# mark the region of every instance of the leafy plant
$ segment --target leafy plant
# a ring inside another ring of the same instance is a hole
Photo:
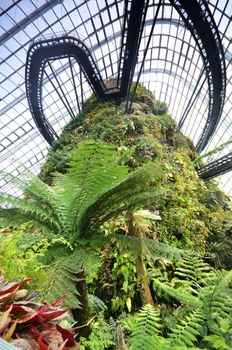
[[[41,237],[41,235],[35,234],[24,224],[17,229],[12,229],[2,233],[2,238],[0,244],[0,260],[1,272],[8,280],[17,279],[24,279],[31,275],[33,279],[29,287],[36,289],[40,289],[47,277],[46,268],[52,261],[60,256],[62,249],[62,255],[72,250],[72,248],[69,243],[65,238],[61,237],[47,238],[49,237]]]
[[[36,303],[30,300],[23,300],[28,294],[26,290],[20,290],[20,287],[31,279],[27,279],[20,282],[6,283],[2,277],[0,279],[0,308],[1,312],[0,317],[0,335],[3,339],[11,342],[11,344],[24,349],[35,350],[54,350],[59,348],[64,350],[73,349],[77,349],[77,344],[73,336],[72,332],[66,329],[62,328],[59,324],[61,317],[67,317],[67,309],[59,308],[65,299],[62,297],[58,299],[51,305],[44,303]]]
[[[197,342],[199,338],[211,340],[212,339],[203,336],[221,336],[223,333],[226,340],[232,321],[231,315],[232,307],[231,301],[232,289],[232,271],[220,272],[215,270],[205,263],[199,257],[188,254],[181,261],[177,262],[177,267],[175,271],[174,276],[171,280],[162,281],[156,276],[153,281],[154,283],[154,289],[162,291],[161,295],[170,297],[173,300],[177,301],[185,312],[185,316],[175,328],[171,329],[170,338],[173,344],[191,346],[193,347]]]
[[[28,238],[28,232],[25,225],[15,230],[10,230],[6,233],[2,233],[2,236],[0,244],[0,273],[4,275],[9,280],[17,278],[20,279],[24,279],[31,275],[34,279],[31,286],[40,285],[46,280],[46,275],[43,263],[37,259],[41,252],[37,251],[35,253],[36,245],[35,240],[33,243],[34,238],[30,233],[30,241]]]
[[[18,227],[23,222],[37,232],[41,232],[48,237],[62,237],[69,241],[74,250],[71,257],[68,255],[55,264],[59,264],[60,277],[55,276],[47,286],[50,295],[57,296],[57,285],[62,291],[62,275],[69,286],[65,284],[66,292],[72,300],[76,282],[73,266],[79,266],[76,271],[77,277],[82,269],[82,259],[78,265],[72,261],[78,261],[81,246],[86,248],[91,246],[91,241],[98,231],[100,242],[104,235],[104,231],[100,230],[102,225],[125,211],[131,211],[155,203],[161,196],[162,191],[158,187],[158,180],[162,177],[163,173],[157,163],[148,164],[127,176],[127,168],[116,164],[117,154],[115,147],[99,143],[87,142],[73,154],[67,175],[59,174],[54,175],[54,186],[45,185],[39,178],[27,173],[18,178],[8,174],[7,177],[27,194],[27,199],[17,198],[13,196],[2,194],[1,201],[18,207],[10,208],[1,208],[0,225]],[[55,265],[55,271],[57,271],[57,265]]]
[[[139,289],[139,284],[137,280],[135,263],[129,251],[122,251],[120,241],[117,242],[116,246],[110,255],[114,262],[111,272],[112,274],[112,279],[114,282],[115,287],[114,294],[112,300],[112,310],[115,311],[119,310],[121,311],[126,308],[130,313],[132,309],[132,301],[136,293]]]
[[[80,350],[92,349],[97,350],[103,350],[111,348],[115,344],[114,339],[114,334],[115,324],[113,323],[108,323],[106,322],[102,313],[99,313],[96,320],[91,324],[91,333],[88,339],[82,338],[81,337],[81,341]]]

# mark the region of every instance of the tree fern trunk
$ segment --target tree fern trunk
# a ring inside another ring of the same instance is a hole
[[[154,305],[154,302],[149,285],[147,279],[146,269],[145,267],[141,256],[139,256],[136,260],[135,264],[136,264],[137,277],[141,280],[141,284],[140,295],[141,301],[143,305],[148,304]]]
[[[139,255],[136,260],[135,263],[136,267],[136,271],[138,279],[141,280],[140,298],[143,305],[145,304],[149,304],[154,305],[154,301],[151,292],[150,287],[147,280],[147,274],[145,266],[142,259],[141,255]],[[128,234],[131,236],[140,236],[140,233],[134,222],[132,213],[129,213],[128,218]]]
[[[78,329],[78,335],[81,336],[87,337],[90,333],[90,326],[88,325],[89,317],[89,311],[88,296],[87,285],[86,283],[84,271],[81,272],[77,274],[79,275],[77,276],[80,280],[77,282],[76,287],[79,294],[79,298],[78,298],[81,304],[81,308],[71,310],[74,320],[78,322],[77,327],[81,327],[79,328]]]

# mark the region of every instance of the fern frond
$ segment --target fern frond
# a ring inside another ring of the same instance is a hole
[[[223,336],[217,335],[208,335],[210,336],[205,336],[204,339],[205,340],[211,344],[212,344],[214,349],[221,350],[230,350],[231,348],[231,347],[227,345],[226,341]]]
[[[181,323],[171,330],[169,337],[171,340],[171,344],[174,346],[183,346],[194,347],[194,346],[197,341],[197,337],[203,334],[203,328],[205,320],[205,316],[202,311],[201,309],[196,309],[196,310],[190,313],[185,319],[181,320]]]
[[[181,258],[182,251],[180,249],[172,247],[169,245],[149,238],[120,235],[116,235],[117,239],[122,243],[122,249],[126,250],[128,247],[136,259],[139,255],[141,255],[153,258],[157,258],[161,257],[175,262]]]
[[[55,263],[49,268],[48,273],[48,277],[42,290],[42,295],[43,299],[45,298],[48,302],[52,303],[62,295],[66,296],[65,297],[65,306],[73,308],[81,307],[80,303],[78,300],[78,292],[76,288],[76,284],[81,280],[78,277],[78,273],[82,272],[82,269],[73,258],[73,256],[67,256],[69,257],[64,257],[57,259]]]
[[[101,311],[105,311],[107,310],[107,306],[106,305],[101,299],[94,295],[90,294],[88,294],[89,305],[91,312],[92,313]]]
[[[204,303],[205,311],[208,316],[209,320],[214,318],[215,316],[225,318],[231,317],[232,309],[232,271],[225,271],[217,275],[217,279],[203,288],[202,289],[199,294],[199,298],[201,298]]]
[[[38,200],[42,203],[45,203],[43,202],[49,203],[50,193],[50,187],[47,185],[31,172],[27,171],[22,172],[21,174],[16,176],[6,172],[0,171],[0,179],[3,178],[5,179],[14,186],[20,190],[25,193],[26,192],[29,196],[30,197]]]
[[[206,285],[215,279],[215,273],[213,269],[199,257],[195,254],[190,252],[184,255],[183,255],[181,260],[177,262],[174,278],[172,281],[172,285],[174,285],[177,287],[184,285],[193,295],[197,295],[197,291],[202,287]]]
[[[55,231],[61,231],[61,228],[58,221],[57,221],[55,217],[54,212],[48,205],[42,205],[35,201],[31,199],[26,200],[7,194],[9,195],[1,195],[0,197],[0,201],[5,203],[10,204],[19,208],[22,210],[22,214],[27,214],[31,219],[32,220],[34,219],[43,222],[45,226],[46,225],[48,226]],[[1,213],[5,213],[9,218],[10,212],[10,210],[7,214],[7,210],[6,210]],[[13,215],[14,211],[11,211],[12,215]]]
[[[108,189],[98,197],[93,204],[88,207],[80,218],[79,226],[81,234],[83,234],[87,231],[94,231],[101,225],[107,221],[117,216],[126,210],[134,210],[142,207],[146,207],[157,202],[161,198],[163,191],[154,186],[155,181],[163,175],[157,171],[157,166],[154,164],[147,164],[128,176],[117,185]]]
[[[158,310],[155,310],[155,308],[149,304],[144,305],[137,315],[135,324],[132,332],[131,339],[131,343],[130,350],[153,350],[155,345],[159,343],[158,335],[160,331],[161,325],[160,315]]]
[[[43,288],[43,296],[48,302],[52,302],[58,298],[62,295],[66,296],[65,297],[65,305],[73,309],[81,306],[78,300],[78,292],[76,288],[76,283],[82,280],[78,276],[80,272],[84,270],[87,275],[91,270],[98,268],[99,262],[99,258],[95,255],[80,249],[74,251],[71,255],[56,259],[56,261],[48,270],[48,278]]]
[[[50,201],[55,209],[59,222],[61,223],[66,236],[71,236],[74,229],[74,224],[78,210],[81,204],[80,189],[79,185],[74,179],[70,179],[66,176],[62,174],[56,174],[54,178],[54,183],[52,195]]]
[[[34,218],[31,214],[23,213],[20,209],[16,208],[0,208],[0,227],[9,227],[18,228],[24,225],[33,229],[38,233],[45,236],[46,237],[51,236],[49,237],[54,237],[55,235],[54,230],[49,226],[44,224],[44,222]]]
[[[169,284],[168,283],[164,283],[158,280],[159,279],[155,279],[153,280],[154,290],[158,289],[163,292],[161,293],[165,296],[168,296],[180,302],[182,305],[192,309],[203,306],[202,305],[202,301],[197,297],[188,292],[185,288],[175,288]]]

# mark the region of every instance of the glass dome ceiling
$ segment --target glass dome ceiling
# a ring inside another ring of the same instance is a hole
[[[29,48],[43,40],[51,41],[66,35],[75,37],[84,44],[97,67],[105,85],[109,87],[113,77],[120,79],[124,61],[127,54],[125,50],[129,29],[130,7],[134,1],[102,0],[3,0],[0,5],[0,169],[17,175],[25,167],[37,173],[45,159],[49,145],[38,129],[29,108],[25,83],[25,66]],[[185,135],[189,136],[197,147],[206,128],[215,91],[209,85],[210,77],[193,22],[186,25],[185,17],[180,15],[181,9],[177,0],[145,0],[139,36],[139,44],[134,72],[131,77],[135,82],[139,76],[139,81],[155,94],[156,98],[167,103],[169,111]],[[79,63],[72,57],[51,57],[44,63],[41,84],[41,97],[43,113],[56,135],[60,134],[66,123],[80,111],[84,100],[92,94],[92,85]],[[204,159],[209,163],[227,155],[227,173],[217,177],[221,187],[228,193],[232,194],[232,72],[232,23],[232,2],[228,0],[194,0],[201,6],[203,15],[206,3],[212,15],[222,43],[221,60],[226,70],[226,92],[224,97],[220,96],[223,108],[216,117],[220,117],[201,151],[202,154],[219,147],[219,151]],[[6,192],[13,192],[5,179],[0,181],[0,186]],[[213,34],[217,34],[211,24]],[[218,146],[227,143],[222,149]],[[211,21],[207,15],[204,20]],[[213,53],[209,59],[214,59]]]

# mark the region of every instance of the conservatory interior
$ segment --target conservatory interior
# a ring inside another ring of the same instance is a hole
[[[227,350],[232,349],[232,52],[232,0],[1,0],[0,8],[0,350]]]

